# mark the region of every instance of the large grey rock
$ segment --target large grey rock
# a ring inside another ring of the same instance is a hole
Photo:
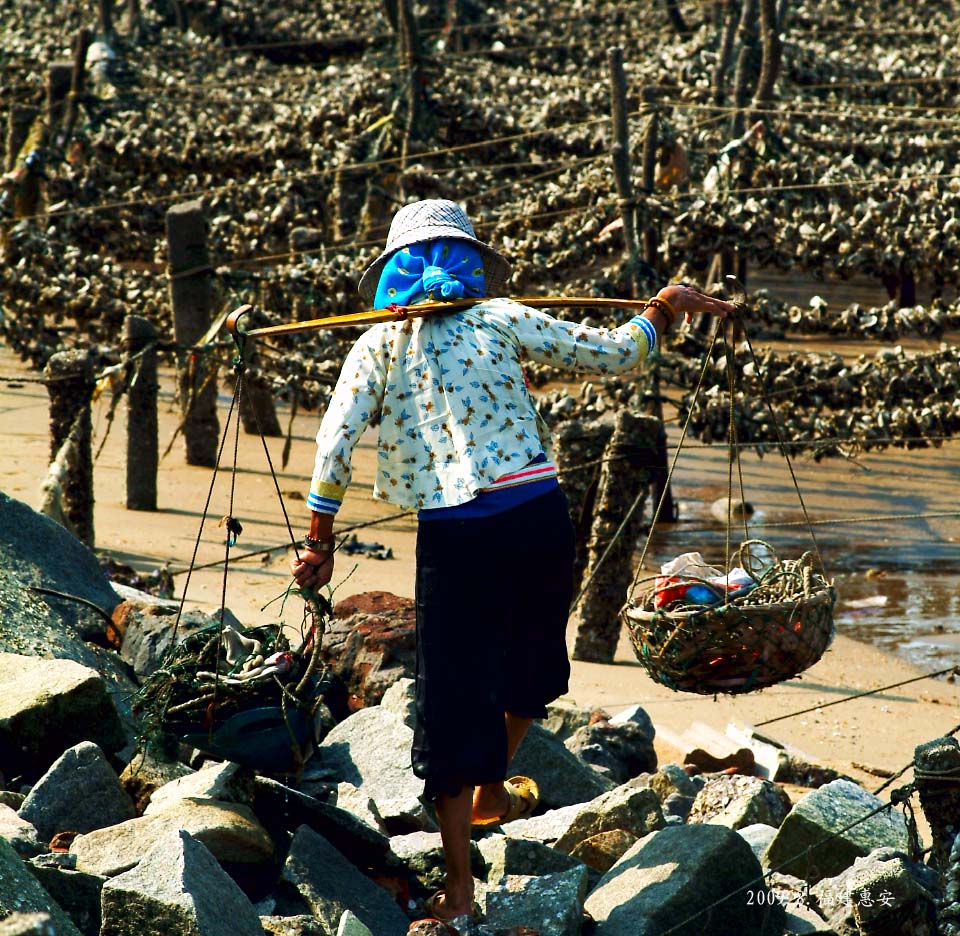
[[[410,921],[387,893],[355,868],[343,855],[321,836],[304,825],[294,836],[282,873],[282,880],[297,890],[312,912],[330,932],[336,932],[340,919],[345,911],[350,910],[378,936],[404,936]]]
[[[838,876],[821,880],[810,889],[836,936],[858,936],[862,933],[918,934],[937,933],[936,921],[937,914],[935,893],[939,887],[939,877],[933,869],[913,862],[905,854],[889,848],[879,848],[863,858],[857,858],[851,867]]]
[[[600,833],[620,829],[639,838],[665,827],[665,822],[657,795],[649,788],[627,783],[595,799],[580,810],[568,829],[556,842],[554,848],[568,854],[581,842]]]
[[[750,846],[758,860],[763,864],[766,851],[777,833],[777,828],[761,823],[738,827],[737,831]]]
[[[0,837],[6,840],[22,858],[30,858],[41,853],[46,850],[46,844],[42,842],[35,827],[28,821],[19,816],[11,807],[0,804]]]
[[[778,827],[792,807],[789,798],[782,788],[768,780],[750,776],[724,774],[709,778],[703,788],[698,792],[686,821],[690,823],[713,823],[737,829],[758,823]]]
[[[606,713],[598,710],[581,707],[565,700],[557,700],[547,706],[548,717],[540,723],[542,727],[556,734],[560,740],[565,741],[578,729],[589,724],[594,716],[605,717]]]
[[[261,822],[270,831],[275,841],[284,840],[304,825],[321,835],[353,864],[359,868],[374,873],[393,873],[398,866],[390,848],[390,840],[382,832],[373,828],[349,812],[336,806],[319,801],[270,778],[258,776],[256,780],[256,796],[253,809]]]
[[[211,762],[194,772],[172,780],[153,792],[144,814],[149,815],[157,813],[176,800],[188,798],[209,799],[252,806],[255,798],[255,775],[252,769],[232,762]]]
[[[580,867],[582,863],[557,850],[537,841],[495,834],[491,834],[479,840],[479,849],[486,867],[483,876],[491,885],[508,876],[517,875],[539,876],[557,873]]]
[[[443,887],[446,871],[445,858],[440,833],[416,832],[403,835],[390,837],[390,846],[393,853],[413,874],[426,891],[431,892]],[[471,869],[474,877],[484,877],[486,866],[481,851],[476,842],[470,842]]]
[[[123,822],[136,816],[134,804],[99,746],[92,742],[81,742],[65,752],[33,787],[19,811],[19,815],[34,825],[44,840],[49,841],[57,832],[70,831],[84,833]]]
[[[638,836],[621,828],[598,833],[578,842],[570,852],[571,857],[581,861],[594,871],[604,874],[638,841]]]
[[[375,802],[359,788],[347,782],[342,782],[337,785],[336,806],[341,809],[347,811],[372,828],[386,834],[388,833],[386,825],[378,810]]]
[[[39,777],[67,749],[83,741],[91,741],[112,754],[125,745],[127,738],[105,681],[97,671],[67,659],[45,659],[0,652],[0,759],[4,772],[33,779]]]
[[[154,792],[171,781],[195,773],[190,767],[176,760],[164,760],[150,752],[141,749],[136,752],[118,778],[134,804],[139,815],[146,809]]]
[[[630,723],[635,724],[642,729],[644,733],[652,739],[655,737],[655,727],[649,715],[640,705],[634,704],[617,713],[609,719],[610,724],[614,725],[618,725]]]
[[[477,889],[477,899],[485,915],[485,922],[490,928],[503,929],[525,926],[542,936],[580,936],[583,920],[583,903],[586,895],[588,875],[587,868],[581,865],[561,872],[540,876],[510,875],[493,886],[480,885]]]
[[[76,869],[112,877],[137,865],[148,851],[171,831],[185,831],[205,845],[218,860],[243,865],[267,864],[274,858],[274,843],[249,807],[210,800],[183,799],[173,801],[162,811],[79,836],[71,843],[70,852],[76,856]]]
[[[302,914],[275,916],[267,916],[261,915],[260,920],[264,931],[270,936],[333,936],[332,932],[325,928],[312,914]]]
[[[509,837],[536,841],[547,844],[552,843],[564,835],[578,814],[583,809],[584,805],[579,803],[568,806],[550,810],[540,815],[507,823],[501,826],[501,831]]]
[[[649,786],[655,791],[663,803],[670,795],[677,794],[687,797],[695,798],[699,790],[684,769],[679,764],[664,764],[659,767],[656,773],[651,775],[647,780]]]
[[[350,782],[371,797],[391,834],[399,834],[414,831],[435,831],[437,827],[421,799],[423,784],[412,772],[410,753],[414,734],[397,715],[378,706],[358,711],[339,724],[326,736],[315,755],[335,780]]]
[[[415,692],[415,681],[407,676],[399,679],[387,688],[382,697],[380,704],[385,710],[397,715],[412,731],[415,726],[416,711]]]
[[[0,606],[4,611],[0,624],[0,650],[32,656],[69,658],[90,664],[91,657],[83,641],[104,638],[110,613],[118,603],[118,597],[101,570],[95,554],[60,525],[30,508],[27,504],[0,493]],[[50,591],[83,599],[79,601],[49,593]],[[102,610],[100,614],[84,601]]]
[[[250,901],[221,867],[207,848],[183,830],[170,832],[159,839],[143,857],[138,866],[105,883],[102,894],[102,936],[245,936],[264,936],[259,918]]]
[[[337,929],[336,936],[374,936],[370,929],[364,925],[357,916],[350,911],[345,911],[341,918]]]
[[[81,936],[79,931],[66,914],[51,898],[30,872],[24,863],[6,840],[0,838],[0,920],[14,913],[23,914],[45,913],[49,915],[57,936]]]
[[[137,688],[123,664],[114,654],[87,640],[103,641],[118,597],[104,576],[93,553],[58,524],[32,510],[29,506],[0,493],[0,609],[0,651],[38,658],[70,659],[100,673],[108,683],[113,700],[132,740],[135,731],[129,702]],[[27,776],[33,780],[66,748],[81,740],[93,740],[109,749],[99,737],[79,735],[64,741],[47,761]],[[25,771],[10,764],[11,771],[26,775]],[[0,763],[9,764],[0,753]]]
[[[48,913],[15,913],[0,922],[0,936],[58,936],[58,930]]]
[[[827,784],[803,797],[786,816],[764,857],[765,865],[779,869],[812,883],[837,875],[852,865],[856,858],[865,856],[876,848],[885,846],[905,850],[908,845],[907,828],[902,814],[890,808],[866,818],[884,802],[855,783],[840,779]],[[817,845],[830,835],[830,842]]]
[[[585,908],[597,922],[596,936],[656,936],[677,926],[678,933],[702,936],[728,936],[735,933],[769,936],[782,933],[783,908],[748,898],[747,890],[766,893],[760,866],[746,842],[737,833],[720,825],[669,826],[638,841],[603,877],[587,899]]]
[[[684,796],[678,793],[672,793],[662,801],[662,807],[665,819],[669,822],[677,822],[682,823],[686,821],[692,808],[694,801],[694,797]]]
[[[653,743],[653,735],[636,723],[630,721],[617,725],[604,721],[600,721],[579,728],[564,742],[567,749],[617,783],[622,783],[643,773],[654,772],[657,768],[657,757]]]
[[[525,775],[535,779],[539,787],[542,807],[548,809],[588,802],[615,787],[614,783],[600,775],[582,760],[570,752],[556,735],[536,724],[532,724],[508,768],[508,775]]]
[[[101,891],[107,877],[80,872],[52,864],[41,863],[42,858],[28,862],[27,867],[59,907],[65,911],[84,936],[99,936],[101,924]],[[48,859],[54,856],[43,856]]]

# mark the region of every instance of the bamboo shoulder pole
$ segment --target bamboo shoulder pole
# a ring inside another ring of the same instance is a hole
[[[241,319],[253,309],[250,305],[240,306],[229,315],[225,325],[234,338],[259,337],[296,334],[332,328],[364,326],[378,323],[423,317],[430,314],[461,310],[489,301],[490,297],[465,299],[445,302],[425,302],[410,306],[401,306],[277,325],[244,330],[240,326]],[[642,310],[648,306],[646,300],[615,299],[587,297],[514,297],[512,301],[534,308],[591,307],[611,307]]]

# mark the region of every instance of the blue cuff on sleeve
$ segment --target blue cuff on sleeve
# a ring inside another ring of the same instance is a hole
[[[642,316],[636,316],[634,320],[644,333],[647,338],[649,353],[653,353],[657,346],[657,334],[656,329],[650,320]]]

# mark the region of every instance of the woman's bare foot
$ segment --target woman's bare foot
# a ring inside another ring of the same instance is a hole
[[[498,782],[477,787],[474,794],[472,816],[474,820],[485,820],[498,818],[506,814],[510,801],[506,790],[502,782]]]
[[[447,921],[462,915],[472,916],[475,911],[472,893],[459,896],[453,895],[448,889],[437,892],[427,903],[427,911],[442,921]]]

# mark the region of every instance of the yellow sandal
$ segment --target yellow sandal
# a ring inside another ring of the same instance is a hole
[[[508,808],[501,816],[488,819],[476,819],[472,821],[472,826],[482,828],[497,826],[509,822],[530,817],[539,803],[539,789],[535,781],[530,778],[522,776],[515,776],[504,782],[504,788],[508,797]]]

